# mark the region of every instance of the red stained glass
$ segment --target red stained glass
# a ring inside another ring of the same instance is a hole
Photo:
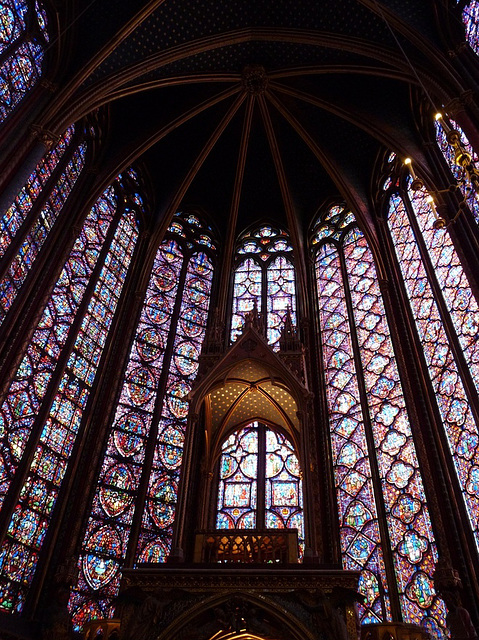
[[[188,243],[208,244],[199,238],[209,238],[207,231],[201,226],[197,217],[178,214],[169,229],[169,236],[158,249],[125,373],[119,401],[111,429],[80,557],[78,587],[72,591],[70,605],[77,630],[92,616],[109,616],[112,600],[118,593],[120,571],[124,562],[135,512],[148,442],[154,438],[156,446],[144,511],[138,559],[143,562],[163,562],[168,555],[171,541],[171,528],[174,520],[178,480],[183,448],[185,421],[188,408],[185,396],[196,373],[199,353],[206,324],[212,275],[211,260],[202,252],[187,257]],[[164,357],[168,344],[173,344],[171,360],[165,364]],[[156,414],[163,407],[160,425]],[[180,301],[180,308],[176,320],[174,312]],[[159,391],[164,386],[166,390],[163,395]],[[169,369],[169,377],[163,380]]]
[[[47,237],[58,217],[83,167],[86,150],[86,145],[82,144],[75,151],[70,159],[41,209],[33,219],[17,253],[12,260],[10,265],[0,283],[0,323],[3,321],[15,298],[22,286],[34,262],[41,250]],[[3,223],[6,228],[7,234],[2,244],[5,248],[26,218],[29,212],[29,208],[33,201],[31,197],[24,201],[23,197],[35,181],[42,182],[38,176],[42,172],[38,170],[32,175],[20,194],[5,215]],[[55,154],[50,154],[39,166],[45,168],[48,162],[53,164],[53,160],[60,157],[61,145]],[[49,175],[41,178],[45,181]]]
[[[389,214],[389,225],[415,320],[444,427],[476,541],[479,546],[479,494],[475,480],[479,475],[479,431],[474,419],[460,370],[451,347],[451,338],[457,337],[469,364],[468,368],[477,390],[479,381],[478,348],[470,325],[479,321],[478,308],[449,236],[445,230],[434,230],[432,224],[434,216],[423,192],[409,192],[416,216],[414,220],[409,220],[403,200],[398,195],[391,198]],[[421,245],[434,270],[427,273],[420,250]],[[451,327],[446,328],[442,317],[449,317],[456,335],[450,336]],[[442,291],[442,297],[437,300],[433,292],[432,281],[436,290]]]
[[[362,622],[372,622],[391,618],[388,589],[383,555],[386,544],[390,543],[403,616],[406,621],[419,625],[428,617],[440,629],[445,627],[445,608],[434,592],[432,583],[437,553],[411,430],[373,258],[365,238],[357,228],[350,229],[351,218],[345,212],[334,219],[331,215],[316,227],[315,237],[320,245],[316,265],[334,465],[337,486],[344,562],[346,567],[361,569],[360,589],[367,599],[365,606],[360,605]],[[381,539],[376,503],[383,501],[389,534],[387,542]],[[420,600],[414,596],[418,583],[427,588],[428,597]],[[341,249],[331,244],[324,244],[327,235],[320,234],[324,228],[340,244]],[[376,465],[382,485],[376,487],[370,467]],[[362,367],[357,369],[357,355]]]
[[[230,338],[234,341],[241,335],[246,315],[256,307],[259,313],[265,317],[268,343],[272,345],[275,350],[279,350],[279,339],[288,310],[295,325],[296,323],[296,300],[294,267],[292,261],[292,248],[286,233],[265,225],[252,234],[247,234],[243,239],[237,251],[238,256],[249,256],[239,262],[235,268],[233,298],[233,309]]]
[[[64,372],[56,372],[57,358],[66,344],[69,331],[83,297],[115,213],[117,204],[113,189],[109,188],[92,208],[55,287],[1,410],[8,428],[1,445],[1,452],[11,479],[22,456],[30,433],[39,435],[32,461],[8,530],[9,534],[0,551],[0,580],[8,606],[20,609],[31,582],[82,418],[133,252],[137,236],[135,215],[129,210],[120,219],[78,332],[72,345]],[[36,416],[43,403],[49,414],[42,425]],[[14,434],[22,435],[16,441],[15,448],[10,447]],[[15,553],[15,572],[11,568],[11,553]],[[54,393],[53,401],[48,400],[47,389]],[[3,495],[9,486],[5,481]]]
[[[0,4],[0,54],[4,54],[3,61],[0,66],[0,123],[4,121],[31,88],[35,85],[42,74],[42,69],[45,46],[49,38],[46,12],[38,0],[34,4],[25,0],[3,0]],[[37,29],[33,28],[36,22]]]

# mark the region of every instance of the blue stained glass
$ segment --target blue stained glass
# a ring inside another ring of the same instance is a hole
[[[387,578],[383,557],[383,546],[390,543],[404,620],[419,625],[426,614],[436,621],[437,628],[445,628],[445,606],[433,592],[431,599],[418,604],[418,599],[410,597],[421,573],[431,581],[437,554],[398,372],[373,259],[365,239],[358,229],[351,229],[351,215],[336,206],[324,219],[334,223],[329,236],[340,242],[341,250],[319,238],[317,229],[328,229],[320,219],[312,234],[318,246],[316,268],[330,416],[332,450],[337,487],[344,565],[361,570],[360,590],[368,600],[359,606],[362,622],[372,622],[390,618]],[[381,539],[375,497],[380,490],[386,508],[389,536],[387,542]],[[374,457],[381,479],[380,487],[374,484],[369,467],[369,457]],[[369,449],[365,431],[371,428],[375,449]],[[357,383],[357,376],[364,376],[365,397]],[[371,427],[365,424],[362,412],[367,406]],[[353,317],[349,317],[348,296],[353,310]],[[360,356],[361,368],[357,370],[356,352]],[[344,262],[339,259],[342,250]]]
[[[300,467],[292,445],[284,436],[255,422],[229,436],[222,444],[222,453],[219,465],[220,473],[217,504],[216,525],[218,529],[279,528],[297,528],[302,553],[304,542],[303,507],[302,486]],[[257,500],[259,482],[265,497],[265,522],[257,522]],[[264,460],[258,460],[259,442],[266,453]]]
[[[108,616],[120,585],[119,567],[123,566],[135,509],[147,442],[158,428],[157,444],[144,512],[138,555],[141,562],[164,562],[168,556],[171,540],[171,527],[174,520],[179,469],[183,454],[184,425],[188,403],[183,398],[190,388],[189,381],[196,373],[198,356],[206,325],[212,272],[211,261],[203,252],[194,253],[187,264],[184,254],[184,244],[187,237],[200,245],[210,245],[200,240],[209,237],[196,216],[177,215],[169,230],[169,237],[160,246],[155,258],[137,329],[124,375],[122,390],[109,436],[106,451],[80,556],[78,586],[72,590],[70,605],[76,630],[93,617]],[[170,367],[171,371],[168,379],[166,397],[157,398],[162,373]],[[173,310],[178,295],[182,295],[182,308],[177,324],[171,324]],[[163,360],[167,344],[173,341],[172,361],[166,365]],[[160,401],[164,406],[159,426],[154,420],[155,407]],[[181,273],[187,271],[183,290],[178,289]]]
[[[288,311],[294,326],[296,322],[296,300],[294,267],[292,261],[292,247],[284,231],[265,226],[252,233],[244,236],[237,250],[238,256],[255,254],[255,258],[249,257],[239,263],[234,273],[233,307],[230,338],[234,342],[242,332],[246,315],[256,307],[259,313],[264,315],[268,342],[275,350],[279,350],[279,339]],[[263,279],[267,284],[263,290]]]
[[[154,540],[161,540],[164,548],[169,548],[171,544],[172,528],[176,504],[176,496],[183,445],[184,433],[189,406],[187,398],[198,367],[198,358],[206,327],[213,271],[211,259],[201,250],[193,254],[186,265],[186,274],[182,298],[182,309],[195,310],[197,323],[192,335],[190,323],[181,323],[181,312],[174,339],[173,350],[158,429],[158,434],[148,491],[148,502],[143,514],[142,525],[138,543],[137,556],[140,561],[145,561],[147,551]],[[171,447],[171,438],[174,433],[174,441]],[[188,221],[195,226],[191,221],[189,216]]]
[[[94,378],[100,355],[105,343],[137,237],[136,222],[132,212],[126,212],[119,224],[69,357],[66,369],[59,380],[57,390],[41,433],[27,477],[21,490],[19,500],[9,526],[9,537],[4,541],[1,552],[4,558],[11,558],[15,553],[15,568],[7,561],[1,566],[0,584],[5,596],[5,607],[15,606],[16,610],[21,610],[24,598],[33,577],[38,558],[67,466]],[[10,478],[14,474],[16,467],[28,439],[28,431],[34,424],[36,412],[41,403],[49,380],[55,372],[56,360],[65,343],[68,331],[57,332],[58,324],[71,325],[81,300],[73,301],[69,285],[74,282],[85,291],[116,208],[116,200],[110,187],[90,212],[55,287],[5,403],[0,407],[11,432],[1,445],[2,458],[9,463]],[[106,310],[99,307],[100,295],[106,281],[111,283],[109,306]],[[12,438],[17,432],[23,435],[13,451]],[[80,259],[85,262],[79,276],[75,267]],[[49,357],[45,359],[45,348],[49,342],[52,346]],[[31,384],[37,377],[39,371],[41,384]],[[17,413],[21,405],[21,416]]]
[[[26,94],[37,82],[41,76],[44,53],[43,46],[34,41],[27,41],[20,44],[14,54],[7,58],[0,67],[0,123],[4,121]]]
[[[13,259],[8,270],[0,283],[0,323],[3,321],[17,294],[24,282],[36,257],[38,256],[48,234],[52,228],[84,165],[86,145],[82,144],[75,151],[60,177],[60,182],[54,186],[45,204],[33,222],[17,254]],[[13,225],[10,219],[9,230],[18,228],[19,220]],[[16,200],[10,209],[18,204]]]
[[[464,439],[472,446],[479,441],[478,431],[446,330],[442,322],[440,310],[424,267],[403,200],[398,196],[392,196],[390,204],[389,225],[419,335],[433,386],[459,480],[477,544],[479,545],[479,529],[477,519],[479,511],[479,497],[474,491],[469,479],[479,467],[479,447],[469,448],[467,458],[462,455]],[[440,260],[451,241],[447,234],[434,230],[429,224],[433,218],[433,214],[422,192],[411,196],[418,223],[424,234],[424,240],[445,298],[444,302],[451,313],[451,319],[468,359],[476,387],[479,379],[478,358],[478,347],[475,340],[467,339],[467,324],[461,321],[468,316],[477,317],[477,304],[472,296],[467,309],[461,312],[458,308],[456,300],[457,288],[448,284],[447,277],[448,267],[440,265]],[[450,265],[454,269],[460,264],[454,252],[448,250]],[[462,270],[454,275],[461,278],[463,288],[468,284]]]
[[[479,2],[476,0],[470,0],[464,7],[462,14],[462,18],[465,26],[466,37],[470,45],[477,55],[479,52]]]

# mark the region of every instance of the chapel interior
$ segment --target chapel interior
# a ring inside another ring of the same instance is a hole
[[[479,623],[479,0],[457,0],[0,0],[0,639],[17,640],[475,640]]]

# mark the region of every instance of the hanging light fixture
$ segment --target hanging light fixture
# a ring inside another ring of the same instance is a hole
[[[445,132],[447,141],[454,149],[454,162],[463,169],[467,177],[469,183],[477,192],[479,185],[479,173],[475,165],[471,155],[464,146],[461,140],[460,132],[455,129],[451,128],[444,118],[442,112],[437,112],[434,119],[438,122]],[[463,185],[467,188],[467,185]]]
[[[435,230],[440,230],[446,228],[446,220],[439,215],[436,208],[435,202],[433,197],[430,193],[426,199],[429,204],[433,213],[435,218],[433,225]]]
[[[419,178],[417,176],[414,169],[411,158],[407,157],[404,161],[404,163],[408,168],[412,178],[411,189],[414,191],[419,191],[424,188],[424,182]]]
[[[479,198],[479,174],[471,155],[463,145],[460,132],[450,127],[443,117],[443,115],[437,108],[432,97],[406,52],[377,0],[373,0],[377,10],[391,34],[398,48],[425,95],[436,112],[435,117],[445,132],[447,141],[454,149],[454,162],[463,169],[466,177],[458,181],[467,193],[473,189]],[[428,199],[435,216],[434,229],[443,229],[456,221],[467,204],[465,197],[460,204],[457,213],[447,224],[445,219],[438,215],[433,197],[429,191]],[[412,179],[411,187],[415,192],[424,188],[424,182],[415,174],[411,158],[406,158],[404,163],[409,169]],[[444,190],[435,192],[436,194],[453,191],[459,185],[455,184]]]

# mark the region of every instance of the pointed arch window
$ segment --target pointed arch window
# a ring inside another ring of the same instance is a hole
[[[76,137],[73,124],[63,135],[58,143],[42,160],[32,173],[14,201],[2,217],[0,224],[0,324],[2,323],[15,300],[28,275],[33,264],[43,248],[46,239],[58,218],[85,164],[87,145]]]
[[[0,24],[2,32],[2,37],[0,41],[0,123],[4,121],[26,94],[36,83],[42,74],[44,51],[49,39],[46,12],[39,0],[2,0],[0,7]]]
[[[479,475],[479,431],[477,418],[479,405],[478,399],[479,383],[479,345],[476,338],[479,324],[479,308],[449,234],[444,230],[435,230],[433,226],[434,218],[425,190],[412,191],[408,180],[406,189],[390,196],[388,224],[407,292],[430,379],[456,471],[458,480],[477,545],[479,546],[479,499],[477,491],[477,479]]]
[[[254,422],[232,434],[223,442],[219,467],[219,483],[216,522],[217,529],[252,529],[297,528],[300,544],[304,539],[302,482],[299,462],[291,443],[285,436],[261,423]]]
[[[458,0],[458,4],[462,11],[462,19],[465,27],[466,37],[469,44],[476,54],[479,53],[479,2],[476,0]]]
[[[138,228],[135,211],[124,203],[124,180],[121,175],[113,186],[106,190],[91,209],[59,277],[0,409],[2,436],[0,440],[1,477],[0,498],[3,508],[2,516],[8,523],[7,535],[0,546],[0,610],[21,611],[43,550],[46,534],[53,517],[55,506],[81,424],[136,243]]]
[[[243,236],[237,252],[234,279],[232,323],[230,336],[233,342],[240,335],[247,313],[256,307],[265,320],[268,343],[272,345],[275,350],[279,349],[279,341],[281,330],[289,308],[292,320],[296,325],[296,305],[295,278],[291,244],[285,231],[265,225],[257,230]]]
[[[113,598],[118,594],[122,566],[131,566],[137,562],[164,562],[170,550],[188,407],[187,396],[197,372],[199,355],[206,328],[216,249],[209,229],[204,226],[196,215],[178,212],[169,228],[165,239],[160,245],[156,255],[111,428],[80,555],[78,587],[73,590],[70,602],[75,628],[80,629],[89,619],[109,616]],[[133,527],[140,532],[136,537],[132,535]]]
[[[435,127],[436,141],[447,163],[452,174],[458,185],[464,199],[467,203],[474,217],[475,221],[479,224],[479,201],[476,189],[472,188],[468,181],[466,170],[455,162],[455,150],[453,145],[448,141],[445,129],[438,120],[435,120]],[[478,166],[479,157],[472,146],[464,132],[454,120],[448,117],[443,116],[441,120],[446,121],[449,128],[458,132],[460,137],[461,144],[470,156],[474,164]]]
[[[359,606],[362,623],[375,623],[391,619],[392,598],[391,581],[397,584],[400,608],[405,622],[425,625],[436,635],[442,635],[445,627],[445,608],[433,589],[433,574],[437,553],[414,442],[373,257],[366,239],[355,223],[354,215],[342,206],[334,206],[319,219],[314,229],[313,241],[332,450],[344,568],[360,570],[359,590],[365,597],[365,604]]]

